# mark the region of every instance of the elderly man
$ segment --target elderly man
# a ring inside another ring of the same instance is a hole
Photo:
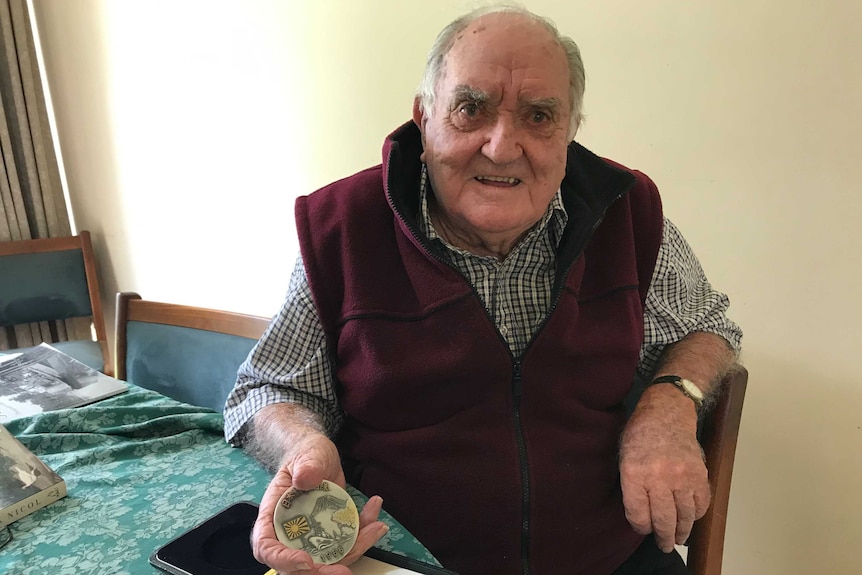
[[[382,503],[448,567],[463,574],[634,573],[685,573],[673,543],[682,543],[711,500],[696,431],[697,417],[714,384],[735,361],[741,333],[725,315],[727,297],[712,290],[684,239],[662,215],[658,191],[645,175],[600,158],[573,142],[581,118],[584,72],[577,46],[547,21],[519,8],[488,8],[468,14],[443,30],[432,50],[413,110],[413,121],[397,129],[384,143],[383,163],[297,200],[296,215],[301,252],[283,308],[243,366],[226,408],[226,437],[278,471],[264,496],[253,537],[256,556],[281,572],[350,573],[344,565],[323,566],[277,542],[271,519],[276,500],[290,486],[308,490],[324,479],[351,484],[372,496],[362,513],[359,540],[344,563],[350,563],[387,531],[377,517]],[[637,371],[655,376],[629,418],[623,405]]]

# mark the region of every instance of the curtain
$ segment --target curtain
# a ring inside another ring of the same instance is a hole
[[[52,138],[29,12],[26,0],[0,0],[0,100],[3,112],[0,116],[0,241],[66,236],[71,235],[71,223],[63,192],[54,143]],[[0,329],[0,349],[4,349],[34,345],[42,341],[61,341],[69,339],[90,339],[89,320],[61,322],[46,322]]]

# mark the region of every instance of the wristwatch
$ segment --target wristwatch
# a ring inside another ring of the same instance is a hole
[[[704,396],[703,392],[696,384],[691,381],[675,375],[665,375],[652,380],[651,385],[663,383],[669,383],[673,384],[695,403],[697,411],[701,409],[704,401]]]

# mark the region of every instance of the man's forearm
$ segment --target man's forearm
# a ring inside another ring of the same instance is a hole
[[[676,375],[694,382],[704,394],[707,406],[719,383],[737,360],[737,354],[724,338],[714,334],[705,332],[693,332],[677,342],[666,347],[654,376]]]
[[[311,410],[297,403],[279,403],[266,406],[256,413],[248,425],[248,432],[244,447],[246,451],[272,472],[281,465],[291,446],[298,444],[310,434],[326,436],[325,427],[321,417]]]
[[[623,432],[620,441],[620,478],[627,518],[638,533],[654,532],[660,548],[668,552],[688,538],[693,522],[706,512],[710,499],[708,475],[703,459],[703,453],[696,439],[698,416],[695,402],[672,383],[660,383],[646,387]],[[735,362],[737,354],[722,337],[704,332],[694,332],[666,348],[655,376],[672,375],[689,380],[699,387],[707,398],[713,394],[722,378]]]

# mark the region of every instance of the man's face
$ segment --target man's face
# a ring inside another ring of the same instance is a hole
[[[569,72],[565,54],[544,28],[515,14],[491,14],[478,19],[459,34],[446,58],[444,70],[438,82],[435,101],[429,114],[414,105],[414,119],[422,130],[424,150],[422,158],[426,164],[437,202],[437,217],[464,237],[474,234],[482,243],[513,242],[541,218],[564,177],[571,111],[568,89]]]

